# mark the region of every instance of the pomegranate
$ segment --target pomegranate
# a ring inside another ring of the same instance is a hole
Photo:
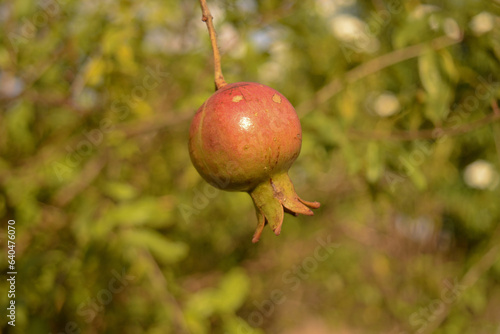
[[[223,190],[248,192],[252,198],[257,212],[258,225],[252,240],[254,242],[258,241],[265,225],[269,224],[276,235],[280,234],[285,212],[295,215],[314,215],[310,208],[319,208],[320,203],[305,201],[299,198],[288,175],[289,169],[300,153],[302,137],[300,121],[292,105],[282,94],[265,85],[249,82],[239,82],[225,85],[218,90],[200,107],[195,115],[190,128],[189,148],[190,156],[194,166],[202,177],[213,186]]]

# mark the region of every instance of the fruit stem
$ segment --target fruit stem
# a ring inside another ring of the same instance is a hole
[[[219,50],[217,45],[216,34],[215,29],[213,25],[213,17],[210,12],[206,3],[206,0],[200,0],[200,4],[202,11],[202,21],[206,23],[208,30],[210,38],[213,51],[214,61],[214,67],[215,85],[217,90],[227,85],[226,81],[224,79],[221,68],[221,63]]]

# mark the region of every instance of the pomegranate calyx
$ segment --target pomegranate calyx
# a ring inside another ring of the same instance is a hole
[[[316,209],[320,207],[320,203],[316,202],[310,202],[302,200],[296,193],[292,182],[289,177],[287,172],[283,172],[275,175],[259,185],[249,193],[253,200],[256,209],[258,224],[252,240],[253,243],[258,242],[265,225],[269,224],[276,236],[280,234],[285,212],[296,216],[300,214],[311,216],[315,214],[309,208]]]

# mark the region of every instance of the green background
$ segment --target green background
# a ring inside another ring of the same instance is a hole
[[[300,197],[323,204],[313,217],[286,217],[279,238],[266,226],[259,244],[250,243],[257,219],[248,194],[217,191],[202,180],[191,164],[187,148],[189,123],[198,107],[214,92],[212,51],[198,1],[15,1],[0,1],[0,162],[1,272],[7,273],[7,220],[16,220],[16,327],[7,326],[8,287],[5,274],[0,282],[1,333],[314,333],[500,333],[500,186],[500,112],[495,102],[500,96],[500,3],[496,0],[401,1],[395,0],[208,1],[217,31],[226,82],[253,81],[271,86],[286,96],[295,106],[303,127],[303,151],[289,172]]]

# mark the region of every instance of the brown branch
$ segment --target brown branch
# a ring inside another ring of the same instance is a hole
[[[497,155],[497,157],[500,162],[500,124],[496,123],[491,126]],[[491,105],[493,110],[493,114],[500,117],[500,109],[498,105],[496,100],[492,100]]]
[[[149,262],[153,266],[152,270],[148,270],[150,280],[156,291],[163,292],[163,298],[167,304],[171,304],[173,309],[174,326],[176,330],[175,333],[190,333],[183,314],[182,309],[176,298],[172,295],[168,288],[168,283],[162,270],[153,256],[149,250],[145,249],[142,252]]]
[[[184,111],[177,114],[172,113],[166,114],[160,114],[157,116],[155,115],[149,119],[139,122],[135,124],[131,122],[121,125],[118,130],[124,133],[127,138],[146,134],[151,133],[157,131],[164,130],[171,127],[176,127],[187,122],[191,120],[192,116],[188,111]]]
[[[390,140],[405,141],[429,139],[438,139],[447,136],[456,136],[470,132],[492,123],[496,122],[500,120],[500,114],[492,113],[479,120],[460,127],[452,127],[443,129],[441,128],[428,129],[417,131],[396,131],[388,133],[381,133],[372,132],[368,133],[353,129],[348,130],[348,134],[349,138],[355,140]]]
[[[350,84],[370,75],[378,72],[383,69],[404,61],[418,56],[424,52],[429,46],[437,50],[459,43],[462,39],[452,39],[446,36],[441,36],[430,41],[407,47],[403,49],[396,50],[361,64],[345,73],[344,78],[336,78],[316,92],[315,96],[310,100],[303,103],[296,108],[299,115],[303,116],[312,110],[314,106],[324,103],[342,90],[346,83]]]
[[[61,56],[66,52],[67,48],[65,45],[63,45],[54,50],[52,54],[46,59],[44,59],[38,63],[29,67],[30,68],[23,73],[19,73],[18,75],[24,82],[24,86],[22,91],[18,94],[14,96],[4,97],[0,97],[0,103],[15,101],[23,97],[27,93],[31,90],[32,86],[55,64],[59,61]]]
[[[491,102],[491,106],[494,113],[495,114],[500,115],[500,109],[498,105],[496,100],[492,100]]]
[[[481,277],[484,274],[500,259],[500,245],[497,244],[500,236],[500,228],[497,229],[490,241],[490,248],[482,255],[480,259],[471,266],[463,276],[458,285],[460,287],[464,290],[471,288]],[[445,303],[443,310],[439,312],[435,318],[428,325],[423,332],[425,334],[429,334],[434,333],[448,316],[454,304]],[[464,291],[459,292],[463,293]]]
[[[78,125],[56,133],[45,141],[42,147],[37,151],[35,155],[28,158],[23,161],[15,168],[9,170],[4,173],[0,173],[0,185],[10,178],[19,175],[26,175],[32,173],[42,165],[46,165],[52,169],[51,162],[64,162],[64,156],[63,151],[59,146],[60,141],[65,141],[69,147],[74,147],[81,141],[86,138],[80,134],[73,136],[71,135],[77,133]],[[174,127],[178,127],[188,123],[191,117],[187,109],[178,113],[161,114],[157,114],[145,120],[131,122],[118,125],[111,131],[122,132],[126,138],[130,138]],[[62,193],[53,197],[58,206],[64,205],[66,194]],[[55,200],[56,196],[59,199]]]
[[[59,207],[63,207],[70,203],[74,198],[88,187],[95,179],[99,174],[102,169],[105,165],[106,161],[106,154],[105,150],[91,160],[85,165],[77,178],[64,187],[59,190],[54,196],[52,202],[55,206]]]
[[[221,68],[221,62],[219,50],[217,45],[216,34],[215,29],[213,25],[213,18],[209,10],[205,0],[200,0],[200,4],[202,11],[202,21],[206,23],[208,30],[210,38],[213,51],[214,61],[214,67],[215,85],[217,90],[223,87],[227,84],[224,79]]]

